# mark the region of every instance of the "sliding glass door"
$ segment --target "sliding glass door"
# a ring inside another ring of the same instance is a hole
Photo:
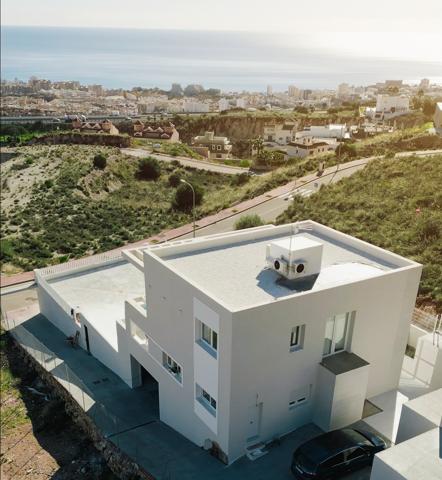
[[[349,322],[351,314],[349,313],[342,314],[338,314],[327,320],[326,324],[325,335],[323,350],[323,356],[331,355],[337,353],[346,349],[349,331]]]

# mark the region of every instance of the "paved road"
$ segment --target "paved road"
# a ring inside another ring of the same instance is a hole
[[[143,157],[150,156],[162,161],[168,162],[179,161],[184,166],[188,166],[193,168],[226,174],[236,175],[244,172],[248,172],[248,169],[239,167],[213,163],[206,161],[197,160],[186,157],[178,156],[172,156],[163,154],[153,153],[149,150],[134,148],[121,148],[121,153],[137,157]]]
[[[266,222],[272,222],[282,213],[288,208],[295,195],[300,195],[304,197],[308,197],[318,191],[322,184],[334,183],[345,177],[347,177],[359,170],[363,169],[370,160],[364,159],[356,166],[335,171],[334,173],[318,178],[312,183],[301,185],[290,192],[253,207],[246,211],[220,221],[216,223],[200,229],[196,231],[196,236],[201,236],[230,231],[233,230],[236,222],[242,215],[257,214]],[[180,238],[190,238],[193,234],[186,234]]]

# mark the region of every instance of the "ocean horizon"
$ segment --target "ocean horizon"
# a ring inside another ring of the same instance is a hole
[[[176,30],[43,27],[25,27],[3,26],[1,33],[1,63],[2,79],[11,80],[15,78],[26,80],[33,75],[54,81],[77,80],[84,84],[101,84],[108,88],[157,87],[169,90],[172,83],[188,84],[197,82],[207,88],[219,88],[224,91],[264,91],[267,85],[271,85],[275,91],[286,90],[288,85],[314,89],[334,89],[340,83],[345,82],[354,85],[368,85],[388,79],[401,79],[410,83],[417,83],[422,78],[428,78],[433,82],[442,83],[442,61],[422,61],[415,59],[376,57],[332,50],[316,44],[314,36],[295,34],[290,37],[266,33],[227,31],[198,31]]]

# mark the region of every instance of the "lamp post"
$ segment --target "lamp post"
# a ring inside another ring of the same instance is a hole
[[[193,238],[195,238],[196,225],[195,222],[195,192],[194,188],[190,183],[183,179],[180,179],[180,182],[185,184],[189,186],[191,188],[193,197],[193,205],[192,209],[193,223]]]

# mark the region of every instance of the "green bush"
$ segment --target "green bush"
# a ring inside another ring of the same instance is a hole
[[[152,157],[147,157],[140,160],[139,164],[138,173],[139,178],[147,180],[155,180],[159,178],[161,174],[161,168],[160,164],[158,160]]]
[[[178,186],[175,195],[173,205],[176,209],[183,210],[190,210],[193,205],[193,194],[192,190],[189,185],[183,183]],[[195,205],[201,204],[204,194],[203,189],[198,185],[193,185],[195,193]]]
[[[245,215],[240,217],[235,224],[235,230],[247,229],[248,228],[257,227],[263,225],[264,223],[262,219],[259,215],[255,214],[248,214],[250,215]]]
[[[93,166],[98,169],[102,169],[101,170],[105,169],[107,164],[107,160],[105,156],[102,154],[98,154],[94,156],[93,161]]]
[[[176,172],[174,172],[170,175],[169,176],[168,181],[170,186],[174,188],[176,188],[180,183],[180,175]]]

